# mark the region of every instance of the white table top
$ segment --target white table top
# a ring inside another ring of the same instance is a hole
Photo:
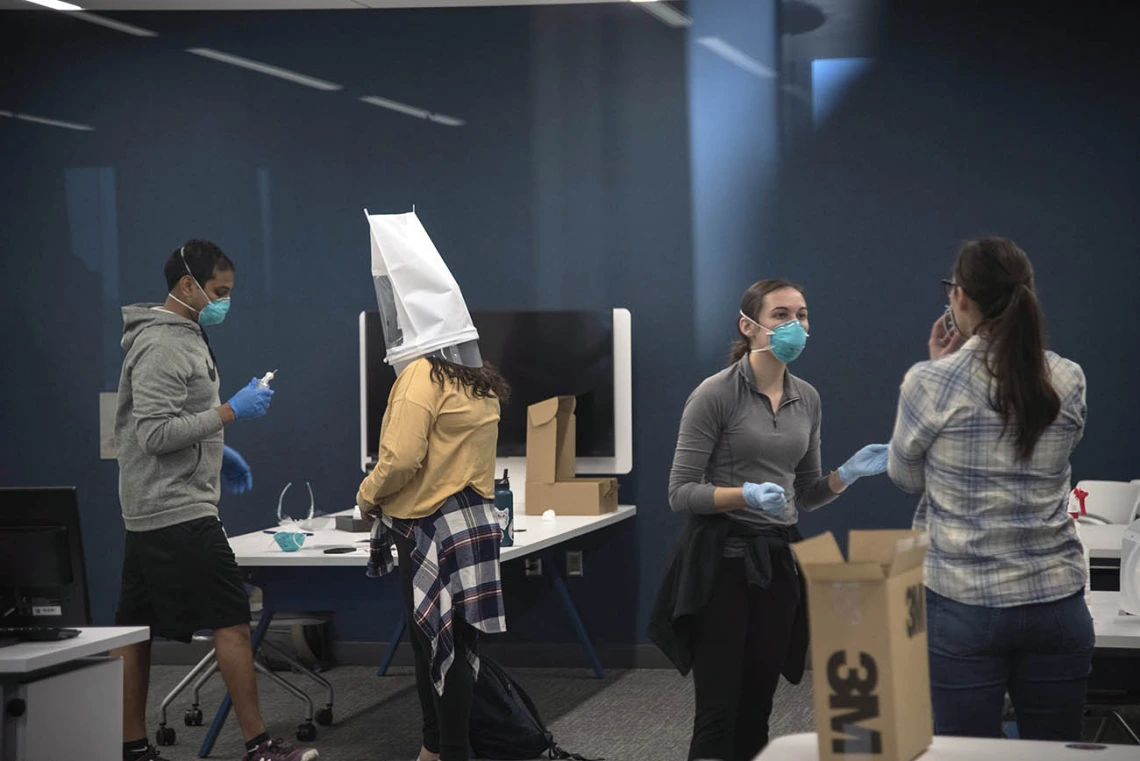
[[[276,545],[272,536],[261,531],[230,538],[229,542],[239,566],[366,566],[368,559],[368,533],[355,533],[333,530],[319,530],[306,537],[302,548],[294,552],[285,552]],[[617,511],[596,516],[557,516],[553,522],[544,522],[540,516],[515,514],[515,545],[501,549],[501,562],[516,559],[631,518],[636,514],[636,506],[622,504]],[[354,553],[324,554],[325,548],[354,546]]]
[[[1090,596],[1090,608],[1093,619],[1097,648],[1140,649],[1140,616],[1126,616],[1119,613],[1119,592],[1107,591],[1091,591]]]
[[[1055,742],[934,736],[931,746],[915,761],[976,761],[980,759],[1000,761],[1071,761],[1086,758],[1090,761],[1134,761],[1138,756],[1136,746],[1118,745],[1095,745],[1096,750],[1082,750],[1079,745]],[[774,739],[755,761],[818,761],[818,739],[815,733],[784,736]]]
[[[94,656],[112,649],[149,640],[149,627],[79,627],[82,633],[71,639],[48,642],[24,642],[0,648],[0,674],[24,674],[59,665],[78,659]]]
[[[1089,550],[1091,559],[1120,559],[1123,536],[1128,525],[1120,524],[1097,525],[1091,524],[1081,524],[1079,529],[1081,538]]]

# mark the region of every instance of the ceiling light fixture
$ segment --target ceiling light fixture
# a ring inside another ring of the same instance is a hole
[[[80,6],[58,0],[26,0],[26,1],[49,9],[68,12],[75,18],[139,37],[157,37],[159,33],[84,11]]]
[[[323,91],[335,91],[343,89],[341,85],[322,80],[272,65],[211,49],[205,48],[189,48],[186,52],[213,60],[282,79]]]
[[[112,19],[87,12],[74,13],[71,17],[138,37],[156,37],[160,35],[156,32]]]
[[[83,10],[82,8],[74,4],[57,0],[25,0],[28,2],[53,10],[73,12]]]
[[[671,27],[678,28],[692,27],[692,18],[677,10],[667,3],[656,0],[630,0],[646,12]]]
[[[87,125],[42,117],[32,115],[23,113],[0,110],[0,116],[17,119],[18,120],[50,126],[69,129],[79,131],[94,131],[94,127]]]
[[[416,118],[429,120],[445,126],[456,127],[466,125],[464,120],[441,114],[434,114],[424,109],[377,96],[364,96],[359,99],[363,102]]]
[[[456,127],[465,125],[465,121],[457,118],[439,114],[433,114],[429,117],[431,121],[447,126],[452,126]]]

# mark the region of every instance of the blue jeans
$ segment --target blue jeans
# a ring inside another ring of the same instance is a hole
[[[930,670],[935,734],[1000,738],[1004,697],[1008,691],[1016,713],[1019,735],[1022,739],[1080,741],[1082,716],[1095,639],[1091,616],[1082,593],[1054,602],[1005,608],[993,608],[962,604],[927,589]]]

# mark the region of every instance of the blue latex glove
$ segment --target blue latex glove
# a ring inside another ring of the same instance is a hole
[[[228,402],[237,420],[259,418],[267,414],[274,391],[267,388],[260,388],[255,377],[248,385],[237,392]]]
[[[252,489],[252,475],[249,465],[240,454],[229,446],[225,446],[223,450],[223,458],[221,472],[224,486],[229,494],[242,494]]]
[[[864,447],[857,452],[845,463],[838,468],[839,479],[849,486],[861,477],[877,475],[887,471],[889,444],[872,444]]]
[[[759,484],[753,483],[745,483],[742,490],[744,499],[750,507],[759,509],[766,513],[773,515],[777,514],[783,510],[787,503],[785,491],[782,486],[769,482]]]

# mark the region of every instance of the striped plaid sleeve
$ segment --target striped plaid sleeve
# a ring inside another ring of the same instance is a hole
[[[901,388],[894,431],[890,443],[888,462],[888,472],[891,479],[900,489],[909,493],[922,493],[925,488],[925,468],[926,452],[937,434],[933,396],[920,371],[922,364],[911,369],[904,378]]]
[[[1076,363],[1064,361],[1066,365],[1064,375],[1068,394],[1062,396],[1062,414],[1067,413],[1073,417],[1076,430],[1071,443],[1072,451],[1082,439],[1087,419],[1087,382],[1082,368]]]

